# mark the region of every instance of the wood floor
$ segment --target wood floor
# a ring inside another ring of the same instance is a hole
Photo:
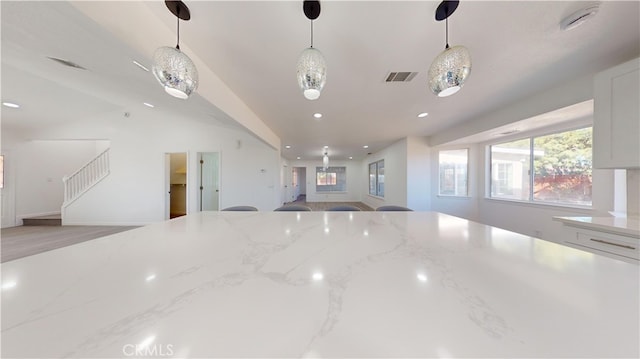
[[[20,227],[2,228],[0,234],[0,247],[1,257],[0,262],[5,262],[36,254],[71,245],[117,233],[135,228],[130,226],[61,226],[57,227],[51,226],[18,226]]]

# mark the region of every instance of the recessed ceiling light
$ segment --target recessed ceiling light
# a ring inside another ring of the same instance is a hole
[[[354,158],[351,156],[348,158],[351,160]]]
[[[423,118],[429,115],[428,114],[427,112],[423,112],[417,115],[418,118]]]
[[[291,147],[291,145],[285,145],[286,150],[287,149],[290,149]]]
[[[366,149],[370,147],[368,145],[364,145],[364,146],[362,147]]]
[[[137,66],[143,70],[147,72],[149,72],[149,69],[140,63],[135,60],[133,60],[133,63]]]
[[[143,103],[143,104],[148,107],[152,108],[156,107],[154,105],[146,102]]]
[[[320,113],[316,113],[312,116],[314,116],[314,118],[318,119],[322,118],[323,115]]]
[[[302,158],[298,156],[297,159],[298,160],[300,160]]]
[[[328,146],[326,145],[322,148],[327,149],[328,149]]]
[[[21,106],[19,105],[14,103],[8,102],[3,102],[2,105],[6,107],[13,108],[18,108]]]

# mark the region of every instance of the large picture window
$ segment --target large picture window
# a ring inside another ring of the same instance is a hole
[[[490,146],[491,162],[491,198],[590,206],[592,202],[592,127],[574,130],[561,132],[548,135],[528,138],[494,145]]]
[[[379,161],[369,164],[369,194],[375,196],[384,197],[384,160],[379,160]]]
[[[459,149],[457,150],[444,150],[439,152],[439,195],[446,196],[468,196],[468,187],[467,183],[468,179],[468,149]]]
[[[316,167],[316,192],[346,192],[346,167],[329,167],[325,170],[321,167]]]

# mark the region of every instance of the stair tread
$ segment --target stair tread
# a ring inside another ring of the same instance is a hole
[[[36,216],[27,218],[23,218],[23,226],[62,226],[61,214],[52,214],[54,215]]]
[[[24,218],[24,219],[47,220],[52,220],[61,219],[61,214],[55,214],[51,215],[39,216]]]

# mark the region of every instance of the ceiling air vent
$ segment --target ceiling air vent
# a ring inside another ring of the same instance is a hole
[[[73,62],[66,60],[53,57],[46,57],[51,60],[59,63],[66,66],[79,69],[86,70],[88,70],[87,69]]]
[[[387,76],[385,82],[408,82],[412,80],[418,73],[419,72],[390,72]]]

